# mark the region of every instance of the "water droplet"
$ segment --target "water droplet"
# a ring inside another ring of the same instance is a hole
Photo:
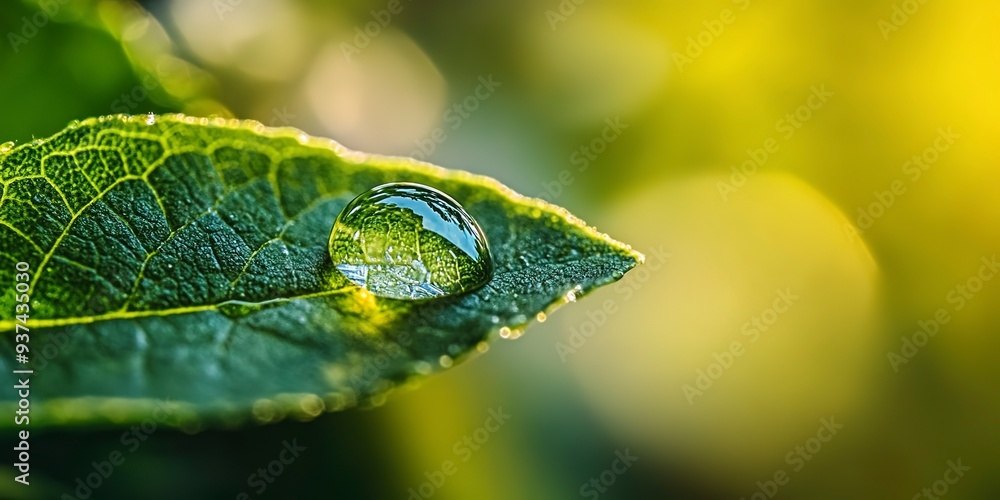
[[[11,141],[0,144],[0,153],[6,153],[8,152],[14,147],[15,143]]]
[[[580,285],[576,285],[573,289],[566,293],[564,297],[567,302],[576,302],[578,298],[583,291],[582,287]]]
[[[448,368],[452,366],[453,364],[453,360],[450,356],[446,355],[442,355],[439,359],[439,364],[444,368]]]
[[[382,297],[398,299],[423,299],[446,296],[470,291],[483,285],[492,277],[493,263],[486,238],[476,221],[451,197],[431,187],[410,183],[392,183],[376,187],[358,196],[345,207],[334,224],[329,243],[330,254],[338,270],[352,282]]]
[[[324,402],[316,395],[309,394],[303,397],[299,402],[300,407],[305,416],[312,417],[316,417],[324,410],[325,406]]]
[[[251,304],[238,301],[228,301],[218,305],[217,308],[222,314],[232,319],[236,319],[244,317],[259,309]]]
[[[539,312],[536,316],[537,321],[541,323],[545,322],[547,318],[547,315],[543,312]]]
[[[261,302],[249,302],[233,300],[223,302],[217,305],[219,312],[231,319],[239,319],[249,315],[255,312],[281,304],[287,301],[287,299],[272,299],[272,300]]]
[[[156,117],[155,117],[154,113],[150,112],[147,116],[145,122],[147,125],[151,125],[155,124]]]
[[[510,328],[505,326],[500,329],[499,332],[499,336],[507,340],[515,340],[523,336],[525,329],[521,327]]]
[[[266,399],[257,399],[252,406],[252,412],[255,419],[261,423],[265,423],[273,421],[277,415],[277,409],[275,404],[273,401]]]

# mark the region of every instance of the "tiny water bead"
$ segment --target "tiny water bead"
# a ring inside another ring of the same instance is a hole
[[[345,207],[336,220],[330,237],[329,248],[331,257],[337,269],[350,281],[378,296],[396,299],[425,299],[452,295],[470,291],[482,286],[492,277],[493,261],[485,235],[475,220],[451,197],[431,187],[413,183],[392,183],[378,186],[358,196]]]

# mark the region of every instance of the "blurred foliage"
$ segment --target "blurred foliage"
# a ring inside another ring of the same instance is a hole
[[[314,441],[319,458],[299,461],[265,493],[291,498],[337,486],[346,496],[405,497],[453,455],[451,443],[481,426],[489,408],[502,405],[515,416],[436,492],[435,498],[569,498],[613,462],[615,450],[628,448],[641,458],[601,498],[748,498],[779,469],[793,471],[785,456],[814,435],[821,419],[834,415],[846,427],[777,493],[785,498],[911,498],[943,477],[947,461],[960,458],[973,469],[949,490],[948,498],[997,498],[1000,400],[996,397],[1000,283],[976,281],[982,265],[998,251],[998,129],[1000,74],[1000,6],[992,2],[837,1],[599,2],[401,2],[401,11],[385,17],[388,1],[209,2],[176,0],[147,4],[183,59],[215,80],[200,93],[241,117],[296,127],[368,151],[422,156],[436,163],[491,175],[521,192],[551,199],[647,253],[659,248],[672,255],[658,269],[599,293],[535,326],[519,341],[494,345],[492,353],[369,412],[329,416],[305,427],[287,424],[231,434],[157,435],[135,458],[166,470],[214,472],[215,480],[190,486],[233,496],[285,436]],[[0,51],[5,106],[0,127],[11,140],[48,134],[69,120],[104,113],[140,72],[122,65],[101,72],[97,62],[72,72],[75,61],[107,61],[113,38],[92,29],[52,23],[18,53]],[[81,446],[79,458],[39,462],[64,489],[88,469],[93,450],[113,448],[114,433],[44,437],[38,447]],[[692,406],[682,391],[734,341],[744,341],[745,353]],[[753,343],[742,326],[768,310],[777,290],[791,287],[802,297]],[[941,308],[951,319],[896,372],[890,359]],[[111,496],[149,482],[139,466],[104,486]],[[570,344],[584,327],[596,332],[562,362],[556,343]],[[503,83],[486,98],[474,98],[480,76]],[[96,38],[90,44],[60,37],[64,28]],[[2,27],[19,30],[21,13],[13,11]],[[92,84],[101,99],[74,96]],[[201,469],[190,456],[214,457]],[[942,129],[959,135],[950,142],[939,140]],[[745,181],[733,171],[750,161]],[[916,177],[914,154],[927,159]],[[158,110],[152,99],[136,113]]]
[[[136,114],[149,112],[184,111],[194,114],[227,114],[226,110],[211,97],[212,77],[173,54],[173,45],[161,26],[142,8],[132,3],[102,0],[88,0],[73,2],[50,0],[25,0],[21,2],[8,2],[0,19],[0,32],[4,33],[7,46],[0,53],[0,67],[4,75],[0,82],[0,94],[8,96],[0,120],[0,136],[6,140],[23,141],[51,135],[63,128],[72,120],[115,113]]]

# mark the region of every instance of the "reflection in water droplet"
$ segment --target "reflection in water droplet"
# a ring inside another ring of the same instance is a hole
[[[376,187],[358,196],[344,208],[333,227],[329,243],[330,255],[338,270],[351,281],[379,296],[397,299],[422,299],[446,296],[470,291],[484,285],[492,276],[493,264],[486,238],[476,221],[454,200],[442,192],[426,186],[410,183],[392,183]]]

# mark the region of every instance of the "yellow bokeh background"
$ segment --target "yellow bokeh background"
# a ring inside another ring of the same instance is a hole
[[[124,43],[137,74],[173,60],[196,67],[127,111],[167,110],[227,114],[338,139],[348,147],[379,153],[419,156],[442,166],[490,175],[524,194],[546,198],[647,255],[647,262],[620,281],[556,312],[515,341],[499,340],[485,353],[359,416],[380,432],[372,451],[386,464],[376,477],[355,473],[404,499],[446,460],[454,460],[453,443],[480,427],[492,408],[502,407],[514,416],[433,492],[437,499],[574,498],[626,448],[640,458],[600,498],[759,498],[781,470],[790,480],[777,487],[776,498],[917,498],[946,483],[948,498],[996,498],[1000,493],[999,422],[1000,285],[989,265],[1000,250],[1000,124],[1000,3],[986,1],[890,0],[872,2],[719,0],[708,3],[582,0],[458,2],[254,2],[177,0],[145,3],[152,17],[135,25]],[[793,456],[831,418],[844,426],[798,470]],[[972,468],[954,484],[942,482],[949,462],[959,460]],[[88,2],[105,12],[95,23],[114,32],[114,2]],[[929,337],[919,330],[943,308],[949,319]],[[485,77],[501,83],[485,95],[475,95]],[[798,296],[778,313],[779,290]],[[150,32],[167,48],[148,49]],[[43,137],[58,129],[22,131]]]

